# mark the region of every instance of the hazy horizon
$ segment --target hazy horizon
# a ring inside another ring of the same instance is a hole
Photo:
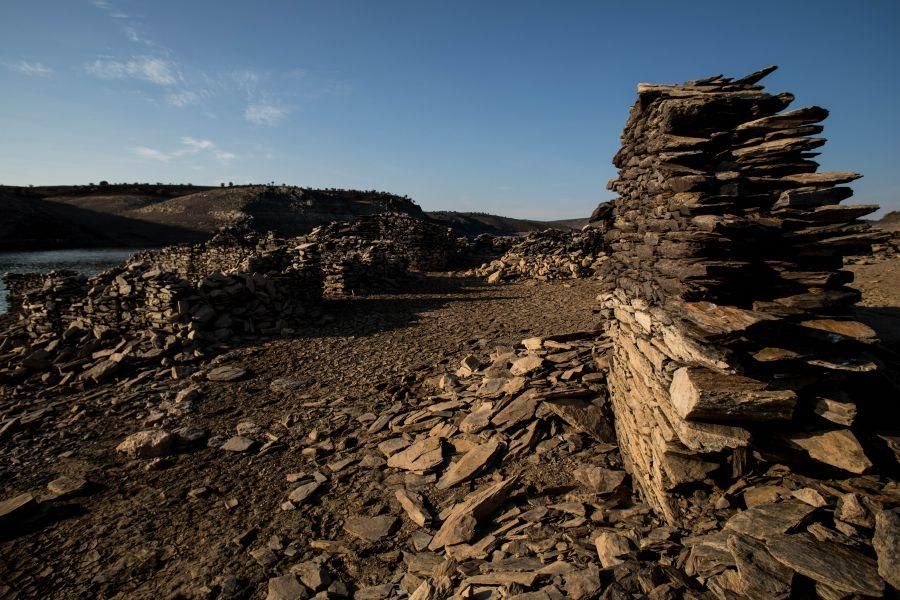
[[[663,2],[643,2],[640,7],[598,2],[571,2],[550,9],[543,2],[453,3],[289,2],[243,3],[112,0],[14,2],[0,9],[0,31],[6,43],[0,53],[0,129],[0,185],[54,185],[109,181],[217,184],[281,182],[306,187],[376,189],[411,198],[426,210],[474,211],[545,221],[588,216],[598,202],[614,197],[604,186],[616,174],[611,162],[640,81],[672,83],[719,73],[740,76],[772,63],[781,68],[763,82],[772,92],[790,91],[798,97],[792,107],[816,104],[832,111],[825,124],[822,170],[855,170],[865,177],[853,184],[858,202],[882,204],[882,213],[900,209],[897,116],[900,4],[891,2],[793,4],[698,2],[685,7]]]

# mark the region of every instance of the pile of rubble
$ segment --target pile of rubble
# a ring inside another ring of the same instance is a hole
[[[175,247],[159,251],[159,261],[153,253],[146,253],[124,265],[89,278],[70,272],[52,272],[41,278],[40,286],[23,292],[17,330],[27,334],[26,342],[12,345],[0,358],[6,366],[0,370],[0,378],[17,381],[36,376],[46,383],[100,382],[124,371],[123,366],[170,365],[193,362],[207,349],[216,345],[291,332],[292,327],[316,317],[322,294],[322,274],[314,244],[293,245],[282,242],[246,253],[250,243],[224,244],[219,241],[198,247]],[[203,259],[203,249],[216,249],[212,257]],[[227,273],[217,269],[224,264],[234,265]]]
[[[822,598],[883,594],[886,580],[896,587],[899,489],[893,479],[900,450],[898,407],[885,400],[897,396],[897,388],[880,372],[889,358],[879,354],[873,330],[847,315],[860,293],[846,286],[853,274],[841,269],[844,255],[865,253],[876,236],[858,219],[877,207],[839,205],[853,192],[842,185],[860,176],[852,172],[817,173],[812,151],[826,141],[817,135],[828,112],[816,106],[782,113],[794,97],[789,94],[769,95],[757,84],[773,67],[738,80],[718,77],[676,85],[641,85],[614,162],[620,171],[609,187],[618,193],[609,230],[610,258],[603,266],[601,305],[612,347],[609,391],[616,417],[616,432],[629,471],[653,508],[672,526],[707,527],[710,533],[692,540],[689,567],[720,597],[789,597],[799,576]],[[726,519],[723,510],[736,504],[748,509]]]
[[[531,279],[541,281],[592,277],[600,268],[606,257],[602,227],[591,225],[580,231],[566,231],[551,229],[527,234],[525,238],[511,246],[500,258],[484,264],[474,271],[475,276],[486,277],[490,283],[510,280]]]

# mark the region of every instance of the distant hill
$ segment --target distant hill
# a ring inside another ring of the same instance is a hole
[[[900,211],[892,211],[887,213],[880,219],[873,222],[873,226],[890,231],[900,231]]]
[[[543,221],[520,219],[476,212],[434,211],[426,212],[429,219],[452,227],[461,233],[471,236],[486,233],[496,235],[512,235],[551,228],[563,230],[572,230],[579,229],[587,223],[587,219],[575,219],[551,221]]]
[[[405,213],[425,219],[422,209],[409,199],[381,192],[344,190],[322,190],[282,186],[255,186],[213,187],[122,184],[124,185],[35,187],[31,188],[0,186],[0,250],[88,247],[145,247],[204,240],[222,226],[244,223],[261,232],[272,230],[282,235],[297,235],[309,232],[314,227],[335,220],[348,220],[360,215],[391,211]]]

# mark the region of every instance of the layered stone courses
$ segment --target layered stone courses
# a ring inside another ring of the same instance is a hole
[[[619,441],[628,467],[653,506],[672,524],[684,523],[697,513],[689,498],[696,488],[727,487],[763,455],[808,469],[822,469],[859,474],[877,467],[873,460],[879,453],[876,431],[898,421],[871,419],[886,391],[876,374],[879,364],[869,350],[875,332],[852,318],[850,310],[861,294],[849,286],[853,275],[842,268],[844,256],[865,254],[880,237],[858,218],[877,210],[877,206],[840,204],[853,193],[846,184],[861,176],[850,172],[817,172],[814,150],[825,144],[820,123],[829,112],[814,106],[784,112],[793,100],[791,93],[769,94],[757,83],[775,67],[735,80],[721,76],[675,85],[640,84],[614,163],[620,172],[607,186],[619,194],[606,214],[610,255],[600,268],[603,291],[599,299],[613,345],[609,384]]]

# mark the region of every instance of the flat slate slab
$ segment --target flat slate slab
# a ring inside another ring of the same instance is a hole
[[[397,517],[390,515],[381,515],[383,516],[369,517],[362,516],[353,518],[346,521],[343,528],[349,533],[361,539],[371,542],[375,542],[387,536],[398,523]]]
[[[874,560],[845,545],[826,541],[819,541],[807,535],[777,535],[769,538],[766,542],[766,547],[773,557],[796,572],[813,580],[847,593],[881,597],[884,592],[885,585],[878,573],[878,567]]]

